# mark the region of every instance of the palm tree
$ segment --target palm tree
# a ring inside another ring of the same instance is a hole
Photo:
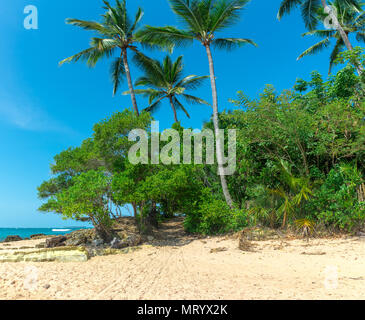
[[[91,39],[90,48],[82,51],[60,62],[61,65],[67,62],[76,62],[80,60],[85,60],[89,67],[94,67],[97,62],[102,58],[110,58],[116,51],[120,51],[119,56],[114,59],[111,65],[111,75],[114,87],[113,94],[115,95],[120,85],[123,76],[126,76],[133,106],[137,115],[139,115],[136,99],[132,82],[128,60],[127,52],[130,48],[133,52],[138,52],[134,42],[137,42],[135,35],[137,27],[143,16],[143,10],[139,8],[133,22],[129,17],[127,13],[126,0],[116,0],[116,6],[112,7],[108,1],[103,0],[106,12],[102,17],[102,22],[87,21],[75,19],[66,19],[67,23],[73,25],[89,30],[97,32],[100,36]]]
[[[154,112],[160,105],[163,99],[168,99],[174,114],[174,118],[175,122],[178,122],[176,109],[180,109],[190,118],[189,114],[177,97],[181,96],[187,103],[196,104],[203,104],[210,105],[205,101],[195,96],[186,94],[186,90],[193,90],[198,88],[208,76],[200,76],[190,75],[186,77],[183,77],[183,57],[180,55],[174,63],[169,56],[165,57],[162,64],[157,60],[146,57],[145,55],[140,54],[135,56],[135,60],[144,72],[145,75],[136,81],[135,86],[146,86],[148,89],[139,89],[135,90],[135,94],[141,94],[144,96],[149,98],[149,107],[144,110],[150,112]],[[128,90],[125,94],[130,94]]]
[[[313,31],[316,27],[318,23],[317,17],[317,13],[318,9],[319,9],[321,5],[323,9],[327,10],[328,14],[347,49],[347,50],[352,51],[353,47],[349,39],[348,35],[338,20],[338,16],[331,10],[330,11],[326,0],[282,0],[277,16],[279,20],[286,14],[289,14],[296,6],[301,6],[302,17],[303,17],[305,24],[309,31]],[[338,0],[338,4],[344,7],[350,7],[356,10],[361,11],[361,5],[359,0]],[[358,63],[357,68],[358,73],[361,74],[363,70],[362,66]]]
[[[335,7],[338,14],[339,22],[346,33],[348,35],[352,33],[356,34],[356,39],[360,42],[365,42],[365,17],[364,12],[359,13],[358,11],[350,7],[345,7],[340,4],[341,0],[335,0],[331,5]],[[313,35],[324,39],[320,41],[306,50],[296,59],[299,60],[305,56],[315,54],[330,46],[331,43],[330,38],[336,39],[336,43],[330,56],[330,62],[329,73],[330,73],[337,57],[341,51],[345,48],[345,44],[338,30],[317,30],[317,29],[303,34],[303,36],[309,36]],[[326,14],[322,8],[320,8],[317,13],[317,20],[322,21],[326,18]]]
[[[295,177],[288,166],[285,162],[281,160],[280,163],[280,174],[279,179],[282,185],[275,189],[267,189],[268,193],[272,195],[281,199],[279,208],[277,208],[277,212],[283,216],[282,227],[283,229],[286,224],[289,217],[299,210],[300,212],[303,203],[313,196],[313,186],[309,178],[305,176],[299,177]]]
[[[173,26],[161,27],[146,26],[137,36],[144,41],[155,45],[170,46],[182,46],[192,44],[194,40],[198,41],[204,46],[208,58],[212,91],[213,105],[213,121],[216,137],[216,151],[219,173],[222,187],[225,198],[228,205],[233,209],[233,202],[228,189],[223,166],[223,148],[218,138],[219,134],[218,101],[217,95],[216,80],[212,55],[211,47],[223,49],[231,49],[248,44],[256,45],[252,40],[240,38],[222,38],[216,37],[216,33],[238,22],[240,17],[240,13],[250,0],[169,0],[171,8],[184,24],[185,29],[181,30]]]

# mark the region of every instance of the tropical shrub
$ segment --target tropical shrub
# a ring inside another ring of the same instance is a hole
[[[245,214],[244,210],[235,209],[231,210],[224,200],[220,199],[215,199],[212,195],[208,195],[208,189],[198,208],[188,213],[184,223],[186,230],[193,233],[210,234],[221,234],[233,231],[236,231],[248,225],[247,215]]]
[[[365,221],[365,201],[359,201],[359,188],[364,181],[362,175],[355,165],[347,164],[341,164],[332,169],[329,173],[325,181],[316,193],[316,197],[311,200],[308,204],[308,212],[310,212],[312,217],[328,226],[332,225],[340,229],[344,229],[351,231],[358,227],[362,226]]]

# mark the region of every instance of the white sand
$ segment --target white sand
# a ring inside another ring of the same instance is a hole
[[[351,238],[310,240],[308,244],[305,240],[287,240],[283,243],[279,240],[256,242],[255,252],[243,252],[237,249],[238,240],[219,237],[203,240],[196,239],[181,246],[145,246],[141,249],[127,254],[113,256],[95,257],[84,263],[0,263],[0,299],[365,299],[365,239]],[[12,244],[12,246],[32,246],[40,240]],[[212,248],[227,247],[227,251],[211,253]]]

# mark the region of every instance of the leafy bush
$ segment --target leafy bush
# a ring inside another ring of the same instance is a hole
[[[198,209],[188,215],[187,216],[184,223],[185,229],[189,232],[205,234],[221,234],[233,231],[236,231],[246,226],[247,226],[247,217],[243,210],[239,210],[237,209],[231,210],[224,200],[218,199],[212,199],[211,195],[208,199],[204,199],[199,205]]]
[[[308,203],[308,210],[316,220],[321,221],[327,225],[333,225],[338,228],[350,231],[360,227],[365,221],[365,202],[358,202],[358,189],[363,181],[361,174],[357,169],[356,166],[342,164],[337,166],[330,171],[325,181],[316,193],[314,198]]]

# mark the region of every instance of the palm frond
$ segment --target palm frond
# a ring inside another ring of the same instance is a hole
[[[108,34],[108,30],[105,26],[100,23],[92,21],[87,21],[76,19],[71,18],[67,18],[66,21],[67,24],[69,24],[80,27],[86,30],[89,30],[96,31],[102,34]]]
[[[125,74],[125,68],[122,57],[117,57],[119,58],[115,58],[111,65],[110,71],[113,84],[113,95],[115,95],[118,89],[120,84],[122,81]]]
[[[192,104],[201,104],[210,105],[209,103],[202,99],[198,97],[191,95],[183,93],[183,94],[180,95],[189,103]]]
[[[105,51],[105,54],[107,57],[112,55],[114,49],[118,46],[118,42],[117,41],[113,39],[110,39],[98,38],[95,37],[91,39],[90,44],[93,48],[94,47],[98,49],[96,50]]]
[[[190,116],[188,112],[179,100],[175,97],[173,99],[174,105],[175,105],[177,109],[181,109],[186,115],[190,120]]]
[[[135,83],[135,86],[144,86],[157,89],[160,89],[160,84],[158,83],[156,84],[154,80],[148,77],[143,76],[143,77],[138,78]]]
[[[280,7],[277,16],[278,20],[282,20],[281,19],[285,14],[289,14],[295,7],[299,6],[302,2],[302,0],[283,0],[280,5]]]
[[[249,39],[237,38],[217,38],[219,39],[215,39],[212,43],[213,46],[220,49],[232,50],[243,46],[247,44],[250,44],[256,47],[257,47],[257,44],[253,41]]]
[[[175,85],[178,87],[183,87],[187,89],[188,90],[194,90],[198,88],[203,84],[205,79],[209,78],[209,76],[201,76],[189,75],[181,80],[180,82]]]
[[[88,49],[87,49],[80,52],[74,55],[63,60],[59,63],[61,65],[65,63],[81,61],[86,61],[87,65],[90,67],[94,67],[98,60],[102,58],[106,55],[110,55],[111,54],[109,51],[99,50],[97,48],[93,47]]]
[[[145,26],[145,28],[141,30],[136,33],[136,37],[140,42],[145,43],[156,46],[169,49],[170,50],[176,46],[180,47],[192,44],[193,40],[194,40],[194,36],[191,32],[183,31],[171,26],[163,27],[159,27]]]
[[[154,112],[156,112],[161,105],[161,101],[162,101],[164,97],[161,97],[151,104],[150,105],[150,106],[144,109],[145,111],[153,113]]]
[[[138,52],[133,56],[133,60],[136,65],[145,73],[145,77],[143,78],[149,78],[150,82],[157,86],[161,85],[164,81],[164,74],[160,62],[147,56],[140,52]]]
[[[148,98],[149,100],[149,104],[151,104],[154,100],[162,97],[165,98],[166,94],[165,92],[159,90],[153,89],[135,89],[134,92],[136,94],[141,95],[145,98]],[[128,89],[128,91],[123,92],[123,95],[128,95],[131,93]]]
[[[96,48],[88,48],[74,55],[64,59],[58,63],[61,65],[65,63],[76,62],[80,60],[85,60],[87,61],[92,53],[95,49]]]
[[[204,30],[202,21],[201,17],[199,13],[197,15],[197,10],[200,2],[201,6],[204,2],[196,0],[169,0],[170,5],[172,10],[189,29],[193,30],[197,33]]]
[[[250,1],[251,0],[222,0],[214,2],[213,9],[211,13],[211,25],[208,31],[213,33],[214,32],[219,31],[235,24],[239,21],[241,12]]]
[[[334,30],[313,30],[302,34],[303,38],[305,36],[312,36],[312,35],[320,37],[332,37],[338,31]]]
[[[342,50],[344,47],[344,43],[342,39],[338,39],[334,48],[332,52],[330,57],[329,74],[331,73],[332,69],[336,62],[335,62],[339,54]]]
[[[357,11],[357,12],[361,12],[364,5],[365,4],[361,1],[357,0],[341,0],[341,3],[346,7],[351,8]]]
[[[179,56],[176,61],[172,64],[171,64],[170,68],[166,70],[165,69],[165,73],[169,70],[170,72],[168,79],[171,84],[174,84],[182,79],[183,63],[183,56]],[[169,55],[168,57],[167,55],[165,59],[169,59]]]
[[[321,7],[320,0],[304,0],[306,1],[302,1],[301,9],[302,17],[306,26],[309,30],[314,30],[318,23],[317,14],[318,11]]]
[[[136,29],[144,14],[143,10],[140,8],[139,8],[136,15],[135,20],[129,31],[131,33],[133,33]]]
[[[297,59],[298,60],[299,60],[305,56],[312,55],[317,53],[323,50],[329,46],[330,44],[329,38],[327,38],[323,40],[312,46],[303,52]]]

